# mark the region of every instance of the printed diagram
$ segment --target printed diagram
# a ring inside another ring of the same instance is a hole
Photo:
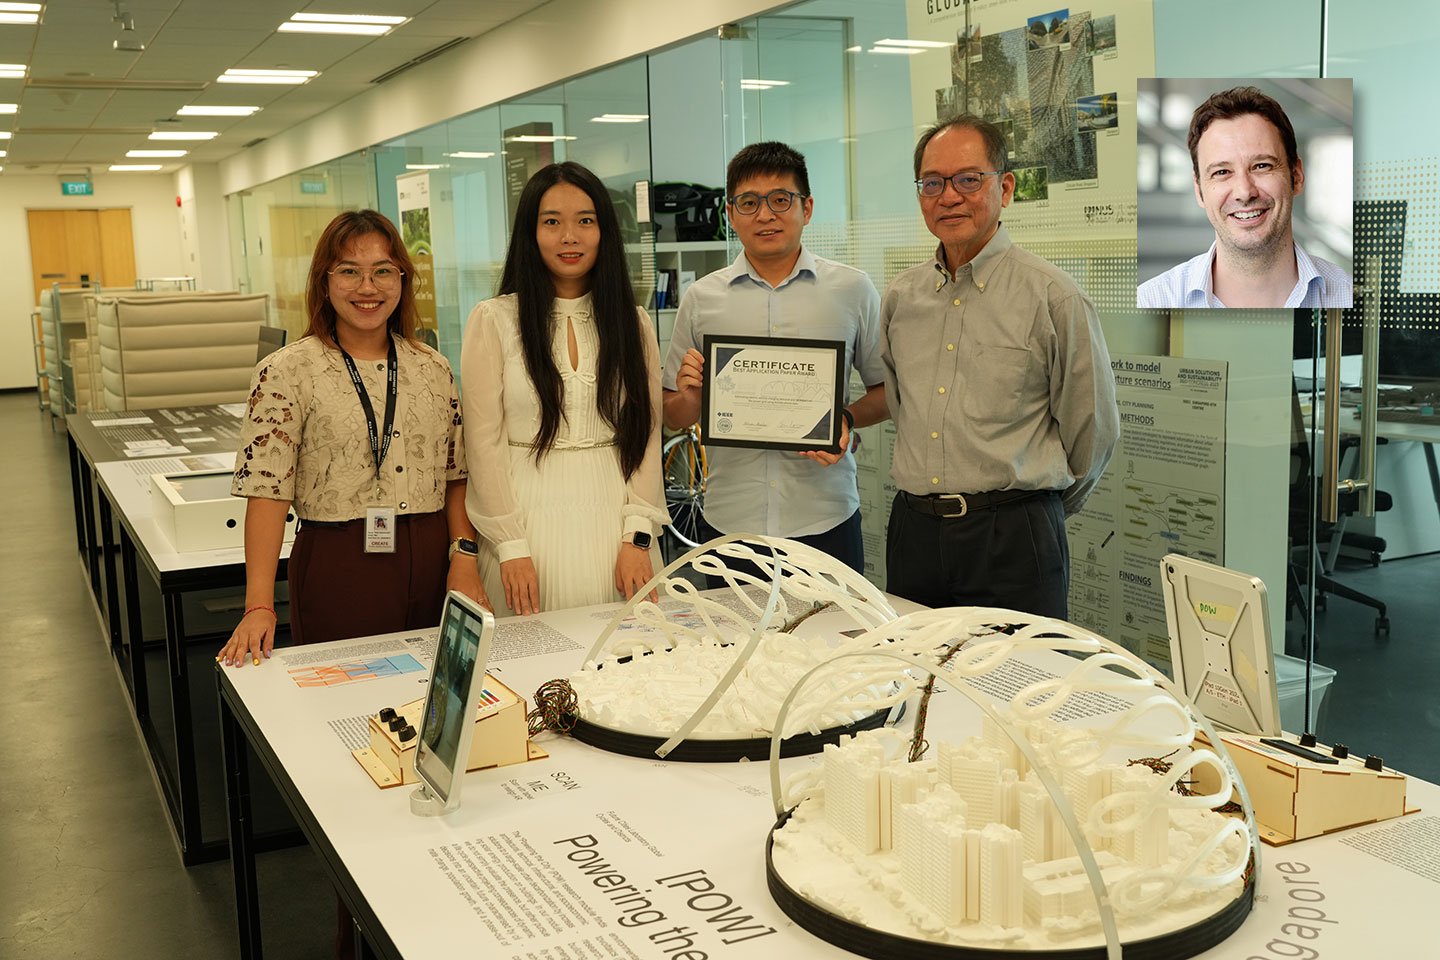
[[[1214,494],[1145,481],[1131,474],[1124,479],[1122,499],[1123,534],[1134,550],[1146,545],[1152,548],[1161,547],[1160,554],[1175,552],[1214,563],[1222,562],[1218,554],[1219,532],[1219,501]]]
[[[337,663],[289,669],[291,677],[299,687],[325,687],[391,677],[409,673],[425,671],[425,667],[414,657],[409,654],[345,661]]]

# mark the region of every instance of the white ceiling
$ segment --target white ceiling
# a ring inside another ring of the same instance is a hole
[[[0,116],[0,129],[14,130],[13,139],[0,143],[9,156],[0,162],[8,173],[104,172],[111,163],[163,163],[168,171],[190,162],[216,162],[374,87],[370,80],[456,38],[474,38],[543,4],[546,0],[218,0],[121,0],[145,49],[139,54],[113,50],[113,41],[123,36],[113,0],[48,0],[39,26],[0,24],[0,62],[28,65],[27,79],[0,79],[0,101],[20,104],[16,116]],[[383,37],[282,34],[275,29],[297,12],[401,15],[413,18]],[[321,75],[300,86],[219,84],[215,78],[230,68],[319,70]],[[192,105],[257,105],[263,109],[249,117],[175,117],[181,106]],[[146,140],[153,130],[214,130],[221,136],[207,142],[160,143]],[[127,160],[126,150],[158,148],[189,149],[189,156],[176,160]]]

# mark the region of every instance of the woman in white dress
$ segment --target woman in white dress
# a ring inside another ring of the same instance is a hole
[[[658,344],[649,317],[635,305],[615,211],[602,181],[581,165],[569,162],[546,166],[531,178],[520,198],[498,296],[475,307],[465,329],[461,361],[466,449],[471,472],[466,510],[480,534],[480,569],[498,614],[523,614],[630,598],[659,567],[657,536],[668,517],[664,505],[659,455],[661,389]]]

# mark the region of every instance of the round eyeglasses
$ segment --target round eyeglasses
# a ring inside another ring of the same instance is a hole
[[[976,192],[983,186],[985,176],[1002,176],[1004,171],[964,171],[948,177],[929,175],[915,181],[918,192],[921,196],[929,198],[939,197],[944,191],[945,183],[950,183],[959,194],[971,194]]]
[[[801,201],[808,199],[806,195],[783,189],[777,189],[763,195],[751,192],[743,193],[728,199],[735,212],[743,216],[751,216],[757,213],[762,202],[775,214],[784,214],[792,208],[797,200]]]
[[[357,288],[362,285],[364,278],[368,275],[372,284],[379,289],[392,289],[400,284],[404,271],[392,265],[382,265],[367,269],[351,266],[341,266],[327,272],[337,287],[348,290]]]

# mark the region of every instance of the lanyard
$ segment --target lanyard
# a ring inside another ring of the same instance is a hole
[[[387,391],[383,429],[378,435],[374,410],[363,381],[352,357],[343,348],[339,348],[345,361],[367,422],[369,440],[375,465],[377,484],[380,477],[380,468],[390,446],[398,389],[398,365],[395,344],[391,338],[387,358]]]

